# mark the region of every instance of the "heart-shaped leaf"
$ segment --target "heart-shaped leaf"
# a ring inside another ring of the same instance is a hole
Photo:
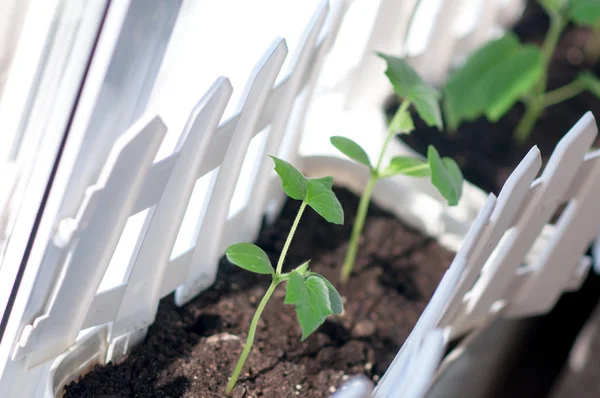
[[[501,118],[517,101],[531,90],[543,73],[543,55],[537,46],[520,44],[516,35],[510,33],[499,39],[492,41],[470,56],[466,63],[449,78],[444,88],[444,111],[450,129],[454,131],[463,120],[471,121],[483,115],[493,122]]]
[[[344,220],[344,215],[342,206],[332,190],[333,182],[333,177],[324,177],[322,178],[307,179],[307,193],[305,202],[327,221],[336,224],[343,224]]]
[[[551,13],[557,14],[561,13],[568,4],[570,2],[574,0],[539,0],[539,2],[546,11],[546,12]]]
[[[403,156],[398,156],[391,159],[390,163],[387,168],[383,171],[382,176],[390,176],[399,174],[416,177],[427,177],[431,175],[430,167],[427,162],[413,157]]]
[[[328,316],[332,314],[331,303],[329,296],[329,290],[326,284],[321,277],[311,275],[306,278],[298,272],[294,271],[289,274],[286,290],[285,304],[291,304],[295,305],[298,320],[302,330],[302,341],[304,340],[322,324]]]
[[[274,270],[266,253],[256,245],[248,243],[237,243],[237,244],[230,245],[226,251],[226,256],[229,261],[237,266],[252,272],[262,274],[274,274]]]
[[[447,80],[443,89],[444,97],[443,101],[445,117],[450,129],[455,131],[463,120],[471,120],[481,115],[484,109],[484,105],[481,98],[476,98],[477,85],[492,68],[518,50],[520,43],[516,35],[509,33],[499,39],[490,41],[469,56],[465,63],[458,69],[453,72]]]
[[[344,137],[338,136],[334,136],[329,139],[332,145],[349,158],[370,168],[372,168],[369,158],[367,154],[361,146],[352,140]]]
[[[438,101],[440,96],[437,90],[423,80],[418,74],[407,62],[400,58],[378,53],[378,56],[385,60],[387,64],[387,68],[385,73],[391,83],[396,94],[405,99],[410,101],[414,104],[418,114],[425,121],[428,126],[433,126],[442,127],[442,119]]]
[[[489,74],[484,77],[479,88],[482,97],[485,96],[486,109],[485,113],[488,119],[492,122],[498,121],[502,116],[508,112],[519,99],[532,90],[538,80],[542,76],[544,66],[543,55],[539,48],[534,45],[523,45],[513,56],[497,65]]]
[[[570,0],[569,9],[569,19],[579,25],[583,26],[596,27],[600,22],[600,1],[596,0]]]
[[[341,297],[339,293],[331,283],[323,276],[319,274],[311,272],[311,275],[321,278],[327,287],[328,290],[331,307],[333,314],[338,315],[342,314],[344,310],[343,306],[343,302]]]
[[[287,196],[296,200],[304,200],[307,193],[307,183],[305,178],[301,172],[289,163],[274,156],[270,156],[273,160],[275,164],[275,172],[279,175],[282,185],[282,187]]]
[[[431,179],[432,183],[438,190],[443,197],[447,200],[449,205],[452,206],[457,205],[462,194],[463,177],[459,167],[453,159],[445,157],[446,158],[441,159],[438,152],[431,144],[428,148],[428,160],[431,170]]]

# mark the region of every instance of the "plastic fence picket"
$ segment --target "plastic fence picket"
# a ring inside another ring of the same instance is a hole
[[[116,318],[108,318],[105,322],[114,321],[111,332],[111,338],[115,346],[131,346],[144,336],[146,327],[154,321],[162,291],[162,284],[169,265],[169,259],[182,221],[197,178],[197,171],[208,148],[232,92],[232,87],[227,79],[221,78],[212,86],[194,109],[182,135],[185,139],[181,147],[176,149],[178,158],[160,201],[155,207],[135,260],[120,303],[115,303],[119,308]],[[139,332],[133,339],[127,339],[127,344],[119,343],[123,336],[133,332]],[[114,347],[111,360],[118,360],[117,353],[127,353]]]
[[[26,327],[12,357],[19,358],[29,354],[30,366],[39,364],[55,357],[75,341],[93,298],[88,294],[99,286],[144,178],[166,132],[166,127],[158,117],[146,116],[134,124],[128,132],[118,139],[115,143],[96,185],[89,188],[77,216],[74,220],[63,220],[59,225],[54,244],[61,249],[62,261],[68,262],[67,271],[56,287],[56,291],[47,314],[36,319],[35,325]]]
[[[497,301],[504,299],[510,302],[509,287],[525,256],[546,223],[550,220],[568,189],[571,181],[579,169],[585,154],[589,151],[597,132],[593,116],[588,112],[559,143],[549,160],[540,178],[535,181],[535,185],[540,185],[535,194],[528,202],[522,205],[522,214],[515,221],[515,225],[507,233],[495,256],[491,258],[483,270],[481,276],[470,295],[465,315],[471,321],[486,315]],[[566,254],[575,265],[584,253],[575,247],[564,250]],[[585,244],[585,236],[580,236],[584,241],[583,245],[591,243],[592,235]],[[535,269],[536,275],[540,269]],[[559,281],[564,285],[565,281]]]

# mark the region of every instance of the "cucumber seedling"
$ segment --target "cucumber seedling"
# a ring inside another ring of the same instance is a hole
[[[456,205],[461,197],[463,177],[459,167],[453,159],[446,157],[442,158],[434,147],[430,145],[428,149],[426,161],[419,158],[407,156],[394,156],[387,167],[383,167],[382,162],[389,142],[398,133],[407,134],[414,130],[414,124],[409,109],[412,104],[421,118],[430,126],[442,127],[442,119],[439,104],[439,93],[431,86],[421,79],[415,70],[406,63],[403,59],[382,54],[377,54],[387,62],[386,74],[392,85],[396,94],[402,99],[400,106],[390,123],[387,136],[381,149],[376,164],[372,164],[365,150],[357,143],[345,137],[335,136],[330,138],[331,143],[341,152],[351,159],[368,167],[371,175],[361,196],[347,251],[341,273],[341,280],[343,284],[349,279],[355,262],[359,241],[363,228],[374,187],[380,179],[400,174],[415,177],[430,177],[432,183],[451,206]]]
[[[332,190],[333,177],[311,178],[304,177],[301,172],[288,162],[271,156],[275,164],[275,170],[281,181],[284,192],[292,199],[301,201],[299,210],[288,235],[276,266],[272,266],[266,253],[257,246],[249,243],[239,243],[231,245],[226,251],[226,257],[233,264],[252,272],[271,275],[272,281],[259,304],[250,325],[246,342],[233,373],[226,387],[227,395],[231,392],[235,386],[241,371],[251,350],[260,317],[268,301],[279,284],[286,282],[285,304],[293,304],[302,330],[302,341],[318,328],[329,315],[343,313],[342,299],[332,284],[323,276],[309,270],[307,261],[288,273],[282,273],[284,260],[303,213],[308,205],[327,221],[334,224],[343,224],[344,219],[343,208]]]
[[[445,118],[450,131],[455,131],[463,121],[472,121],[484,115],[493,124],[509,111],[518,100],[525,104],[525,113],[514,131],[514,139],[519,145],[526,141],[542,113],[546,108],[567,100],[586,90],[600,98],[600,80],[592,73],[588,71],[582,72],[576,79],[561,87],[547,92],[548,70],[561,35],[569,22],[579,26],[598,27],[600,23],[600,0],[538,0],[549,16],[550,25],[541,48],[533,44],[522,44],[514,33],[508,33],[496,40],[491,41],[472,54],[463,65],[452,74],[445,84],[443,105]]]

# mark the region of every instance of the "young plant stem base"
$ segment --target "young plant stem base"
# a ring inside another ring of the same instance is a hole
[[[251,322],[246,342],[235,368],[230,378],[226,388],[226,393],[230,394],[235,386],[252,347],[254,341],[256,329],[264,308],[278,285],[282,281],[278,281],[276,277],[272,282],[259,304]]]
[[[289,233],[287,237],[277,263],[275,274],[269,287],[258,306],[251,322],[245,346],[239,358],[233,373],[230,378],[226,387],[226,393],[230,394],[235,386],[253,345],[256,329],[263,311],[266,305],[279,283],[287,280],[288,274],[281,274],[284,261],[297,228],[303,213],[306,207],[307,203],[303,201],[299,209]]]
[[[375,169],[371,170],[369,179],[361,196],[347,251],[341,273],[340,280],[342,284],[346,284],[352,272],[356,259],[360,237],[361,237],[368,209],[375,185],[381,177],[381,168],[383,159],[388,145],[396,133],[390,129],[382,146]],[[398,112],[407,112],[411,102],[403,99]]]
[[[521,145],[527,140],[531,133],[544,108],[539,102],[540,102],[537,98],[526,105],[526,109],[525,113],[523,117],[515,129],[514,138],[518,145]]]
[[[359,241],[362,234],[367,213],[375,184],[378,180],[378,176],[372,172],[366,186],[360,199],[355,221],[353,225],[352,231],[341,274],[341,283],[346,284],[351,274],[355,262],[359,244]]]

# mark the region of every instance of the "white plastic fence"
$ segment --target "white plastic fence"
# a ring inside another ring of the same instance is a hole
[[[167,129],[157,114],[141,115],[176,17],[180,2],[126,1],[109,9],[104,23],[119,25],[116,36],[101,35],[0,346],[0,391],[4,397],[56,395],[65,384],[91,365],[119,358],[144,336],[156,313],[159,299],[176,290],[177,304],[183,304],[213,283],[219,258],[228,244],[255,239],[264,211],[272,217],[283,198],[265,154],[275,152],[308,170],[315,164],[307,153],[298,151],[300,139],[306,135],[303,122],[324,58],[342,22],[347,2],[321,3],[283,75],[280,71],[287,55],[286,41],[277,38],[254,69],[233,116],[220,122],[233,88],[226,78],[219,78],[194,107],[173,153],[158,162],[153,161]],[[584,119],[553,157],[554,165],[530,188],[540,156],[534,150],[519,167],[496,202],[492,196],[473,224],[450,270],[417,326],[379,387],[378,396],[389,396],[387,391],[406,391],[406,396],[420,396],[427,389],[439,364],[447,336],[436,326],[448,326],[453,335],[480,326],[493,310],[519,316],[547,311],[564,290],[577,288],[590,262],[580,261],[583,249],[575,245],[561,251],[573,267],[552,272],[558,266],[547,246],[529,268],[519,268],[559,201],[585,191],[593,160],[586,160],[581,170],[573,159],[581,159],[594,132],[591,118]],[[444,53],[444,67],[434,72],[447,71],[454,56],[483,34],[482,29],[496,25],[474,24],[466,35],[429,35],[427,47],[433,52],[420,54],[419,59],[431,59],[445,42],[457,51]],[[205,186],[204,200],[193,225],[196,232],[191,245],[173,256],[195,185]],[[136,49],[134,24],[153,21],[153,46],[139,50],[146,63],[127,64],[127,53]],[[373,30],[396,28],[397,20],[415,14],[415,3],[410,10],[398,8],[397,18],[389,18],[392,2],[382,0]],[[444,213],[445,221],[462,239],[472,218],[453,219],[455,213]],[[129,242],[130,255],[116,265],[121,279],[109,275],[122,242]],[[379,186],[380,201],[400,187],[410,189],[402,178]],[[15,263],[1,266],[2,286],[10,286],[15,279]],[[553,234],[560,234],[582,213],[566,211]],[[490,19],[503,23],[510,19],[502,7],[483,8]],[[154,7],[164,16],[159,26],[153,20],[135,19],[144,10]],[[122,86],[106,84],[132,76],[127,73],[143,66],[146,73]],[[474,287],[474,282],[490,253],[507,230],[510,230]],[[580,182],[570,187],[559,186],[558,174],[567,179],[569,172]],[[128,231],[128,219],[141,216],[144,225],[137,231]],[[537,295],[525,287],[537,288],[548,281],[554,287]],[[353,167],[341,158],[327,158],[344,170]],[[435,14],[432,27],[449,19],[442,11]],[[116,115],[105,105],[112,100],[120,110]],[[396,212],[408,217],[419,208]],[[360,63],[349,76],[367,69]],[[6,303],[11,289],[0,292]],[[577,229],[585,242],[587,230]],[[466,191],[482,196],[467,184]],[[503,307],[494,303],[510,298]],[[441,2],[442,10],[454,1]],[[386,132],[375,128],[377,138]],[[446,311],[442,312],[451,297],[453,298]]]
[[[600,150],[589,152],[598,130],[593,116],[588,112],[559,143],[539,178],[535,179],[542,163],[539,151],[535,146],[511,175],[497,198],[492,193],[476,219],[455,258],[418,323],[376,389],[375,397],[389,397],[395,391],[416,391],[415,397],[425,394],[437,369],[447,343],[452,338],[484,325],[498,316],[519,317],[544,314],[550,311],[564,292],[578,289],[590,268],[592,262],[582,257],[597,234],[598,226],[600,183]],[[567,204],[549,235],[546,245],[537,251],[532,261],[526,262],[525,257],[532,248],[559,207],[563,203]]]

